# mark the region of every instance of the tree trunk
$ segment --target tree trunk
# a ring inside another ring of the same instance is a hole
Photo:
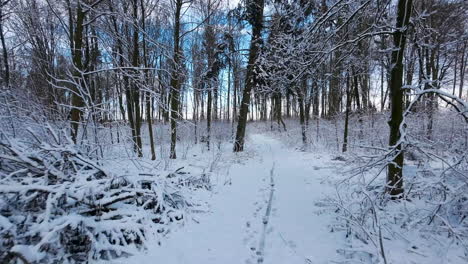
[[[433,129],[434,110],[436,103],[436,98],[434,94],[430,93],[428,96],[428,117],[427,132],[427,136],[429,140],[432,139]],[[437,79],[438,79],[437,75],[437,71],[435,67],[435,50],[433,50],[432,49],[430,57],[429,55],[428,65],[427,66],[431,69],[428,69],[428,73],[431,78],[431,82],[429,86],[430,89],[436,89],[437,87]]]
[[[299,114],[301,129],[302,141],[304,148],[307,146],[307,129],[305,119],[304,99],[303,93],[302,91],[299,91],[298,94],[299,113]]]
[[[177,121],[179,118],[179,101],[180,87],[179,73],[181,52],[180,47],[180,23],[181,9],[183,4],[183,0],[176,0],[175,9],[174,34],[173,39],[174,43],[173,66],[173,70],[171,75],[170,106],[170,116],[171,138],[170,155],[170,159],[176,159],[177,126]]]
[[[140,97],[138,79],[138,72],[135,68],[133,71],[134,75],[133,79],[132,92],[133,105],[134,115],[135,120],[134,121],[135,139],[138,158],[143,156],[142,152],[141,129],[141,124]],[[133,31],[133,47],[132,62],[132,66],[136,68],[139,66],[139,47],[138,43],[139,37],[138,28],[139,30],[138,21],[138,4],[137,0],[133,0],[133,14],[134,18]]]
[[[207,109],[207,133],[206,137],[207,149],[210,150],[211,128],[212,114],[212,105],[213,105],[212,101],[213,93],[211,85],[211,83],[209,80],[208,84]]]
[[[156,155],[155,151],[153,131],[152,122],[152,99],[150,91],[146,91],[146,116],[148,127],[149,137],[150,141],[151,159],[151,160],[155,160],[156,159]],[[140,0],[141,9],[142,29],[144,33],[146,31],[145,14],[145,8],[144,1]],[[143,34],[143,56],[145,68],[148,68],[148,62],[146,44],[146,34]],[[145,74],[146,80],[144,82],[148,84],[149,77],[149,73]]]
[[[467,67],[466,53],[466,50],[468,41],[465,41],[463,46],[461,59],[460,62],[461,68],[460,66],[460,71],[459,78],[460,76],[459,89],[459,98],[462,98],[462,94],[464,83],[464,79],[465,71]],[[468,94],[467,97],[468,99]]]
[[[357,72],[354,69],[354,67],[352,67],[352,71],[354,83],[354,90],[353,88],[356,105],[356,108],[358,112],[361,110],[360,96],[359,93],[359,85]]]
[[[5,37],[3,27],[3,21],[4,17],[3,16],[3,8],[6,3],[3,3],[3,1],[0,1],[0,38],[2,46],[3,51],[4,69],[4,82],[6,87],[8,87],[10,83],[10,75],[8,59],[8,53],[5,41]]]
[[[401,138],[400,127],[403,120],[403,92],[402,88],[403,66],[402,62],[404,53],[406,38],[406,32],[412,10],[412,0],[400,0],[398,1],[396,28],[399,29],[393,33],[393,38],[394,48],[392,52],[391,63],[392,66],[389,86],[391,101],[391,116],[389,122],[390,131],[389,140],[389,146],[396,149],[393,160],[388,165],[386,188],[386,192],[390,194],[393,198],[400,198],[403,193],[403,170],[404,154],[400,140]]]
[[[325,118],[327,114],[326,111],[327,107],[326,106],[327,102],[326,97],[327,99],[327,90],[325,86],[322,87],[321,100],[322,110],[321,117],[324,118]]]
[[[338,113],[339,113],[340,95],[339,96],[340,90],[340,86],[339,88],[340,82],[339,77],[340,71],[337,65],[333,65],[335,64],[336,57],[337,59],[340,55],[340,52],[336,52],[333,58],[331,58],[330,62],[333,68],[331,78],[329,82],[328,106],[329,106],[328,116],[331,118],[335,118]]]
[[[82,62],[82,52],[84,21],[85,17],[85,13],[82,9],[80,2],[78,4],[76,11],[76,24],[73,32],[72,55],[73,63],[76,69],[74,75],[75,81],[74,79],[75,84],[73,87],[73,92],[71,97],[71,101],[72,107],[70,114],[71,120],[71,135],[73,142],[77,142],[79,123],[81,119],[82,112],[82,108],[84,105],[84,101],[80,91],[83,81],[81,77],[82,72],[84,68]],[[72,14],[70,13],[70,19]]]
[[[385,107],[384,92],[384,65],[382,61],[381,66],[380,78],[381,92],[381,111],[382,113]]]
[[[347,74],[346,85],[346,103],[345,116],[344,133],[344,137],[343,141],[342,152],[346,152],[348,147],[348,135],[349,119],[349,115],[351,107],[350,87],[350,81],[349,70]]]
[[[458,61],[459,47],[457,43],[456,49],[454,65],[453,74],[454,74],[453,81],[453,86],[452,95],[454,95],[455,97],[456,91],[457,74],[458,72],[457,68],[458,64]]]
[[[246,80],[242,100],[240,107],[239,121],[238,122],[234,147],[234,152],[239,152],[244,150],[244,141],[247,122],[247,117],[249,108],[251,91],[257,84],[258,78],[257,73],[253,70],[259,54],[261,42],[261,33],[263,25],[263,18],[264,0],[255,0],[252,4],[252,17],[251,21],[252,27],[252,37],[250,45],[249,58],[248,62]]]
[[[280,126],[282,125],[282,126],[285,132],[287,130],[286,127],[286,126],[282,118],[282,101],[281,92],[277,91],[274,94],[274,99],[273,97],[274,105],[274,110],[273,108],[274,113],[273,115],[277,122],[278,128],[280,130],[281,130]]]
[[[231,61],[233,60],[229,59],[227,75],[228,75],[227,82],[228,87],[227,88],[227,104],[225,116],[226,120],[229,121],[230,119],[230,106],[231,82]]]
[[[313,117],[315,118],[319,118],[320,97],[320,91],[319,86],[316,82],[315,84],[314,82],[312,95],[313,99],[313,108],[312,113],[313,111]]]

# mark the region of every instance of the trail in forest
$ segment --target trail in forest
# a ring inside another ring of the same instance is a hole
[[[330,232],[329,224],[332,219],[332,215],[320,213],[320,208],[316,204],[329,193],[333,192],[333,188],[322,182],[333,171],[323,164],[329,160],[320,155],[289,150],[276,139],[260,134],[250,136],[250,144],[257,155],[241,164],[233,164],[230,170],[231,185],[224,185],[216,189],[217,193],[212,196],[210,212],[199,217],[199,223],[191,222],[168,236],[163,242],[161,246],[155,245],[149,249],[147,254],[132,257],[125,263],[147,263],[186,264],[209,264],[270,263],[274,264],[315,263],[328,263],[340,258],[336,250],[343,246],[344,238],[337,233]]]

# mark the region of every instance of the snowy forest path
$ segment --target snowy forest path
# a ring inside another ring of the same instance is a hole
[[[321,155],[291,150],[286,147],[278,140],[262,134],[250,135],[249,142],[253,156],[232,165],[229,170],[229,180],[216,187],[216,192],[210,199],[211,208],[210,212],[199,217],[199,223],[189,221],[187,225],[171,234],[159,245],[149,249],[147,254],[133,257],[139,263],[151,263],[184,264],[210,264],[269,263],[273,264],[318,263],[329,263],[338,258],[337,248],[342,248],[343,238],[339,238],[337,233],[330,232],[329,223],[333,220],[331,214],[320,214],[320,208],[316,204],[334,189],[322,181],[328,174],[333,173],[330,167],[323,166],[327,159]]]

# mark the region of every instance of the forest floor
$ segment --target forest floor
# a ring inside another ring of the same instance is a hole
[[[334,215],[321,213],[320,200],[334,192],[334,188],[327,182],[328,177],[334,173],[334,166],[331,155],[302,152],[285,147],[278,139],[261,134],[254,134],[249,137],[246,152],[238,154],[230,153],[226,145],[220,165],[225,173],[214,181],[214,190],[209,199],[210,209],[208,213],[196,214],[196,219],[186,221],[185,225],[171,233],[159,244],[153,243],[144,254],[120,260],[124,263],[160,263],[172,264],[187,263],[219,264],[240,263],[329,263],[340,258],[338,250],[344,247],[345,239],[341,232],[331,232],[330,224]]]

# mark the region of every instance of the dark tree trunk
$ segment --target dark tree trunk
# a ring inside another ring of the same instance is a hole
[[[140,97],[138,79],[138,73],[136,69],[134,69],[133,72],[134,73],[132,89],[133,108],[134,112],[134,124],[135,136],[134,140],[136,143],[136,148],[138,156],[141,157],[143,156],[142,152],[141,129],[141,124]],[[133,31],[133,45],[132,62],[132,66],[136,68],[139,66],[139,44],[138,46],[139,37],[138,28],[139,30],[138,21],[138,4],[137,0],[133,0],[133,16],[134,20]]]
[[[239,121],[238,122],[234,147],[234,152],[238,152],[243,151],[244,147],[245,130],[246,130],[248,112],[249,108],[251,92],[258,82],[258,77],[254,69],[259,53],[262,40],[261,33],[263,25],[263,16],[264,0],[256,0],[251,2],[252,8],[252,16],[251,20],[252,28],[252,37],[250,45],[249,58],[248,62],[246,80],[242,100],[240,107]]]
[[[4,69],[4,80],[5,86],[9,86],[10,82],[10,74],[8,58],[8,53],[5,41],[5,38],[3,26],[3,18],[4,20],[3,8],[6,4],[7,2],[0,1],[0,38],[2,46],[3,51]]]
[[[358,112],[361,110],[360,96],[359,93],[359,85],[357,72],[353,69],[352,71],[353,75],[353,79],[354,87],[353,92],[354,90],[354,95],[356,104],[356,108]]]
[[[305,148],[307,144],[307,130],[305,118],[304,99],[304,97],[302,91],[299,91],[298,94],[299,113],[299,115],[301,128],[301,132],[303,145]]]
[[[79,1],[76,10],[76,24],[73,33],[73,40],[71,44],[72,48],[71,52],[72,54],[73,63],[76,68],[74,76],[75,80],[75,84],[73,87],[73,92],[71,98],[72,108],[70,113],[71,121],[71,135],[73,142],[77,142],[79,123],[81,119],[82,109],[84,105],[84,101],[80,91],[83,82],[82,78],[82,72],[84,68],[82,61],[82,56],[83,34],[85,14]],[[69,14],[70,18],[70,21],[72,21],[71,16],[72,16],[71,9]]]
[[[282,118],[282,103],[281,92],[275,92],[273,97],[274,107],[273,111],[274,119],[276,119],[278,127],[279,131],[280,129],[281,124],[285,132],[287,130],[286,127],[286,126]]]
[[[465,71],[467,67],[467,62],[468,60],[466,58],[466,50],[468,41],[465,41],[463,45],[462,53],[460,61],[460,71],[459,78],[460,76],[459,89],[459,93],[458,97],[462,99],[464,82]],[[468,98],[468,95],[467,96]]]
[[[336,59],[339,58],[340,54],[339,52],[336,52],[331,60],[331,64],[333,68],[332,73],[332,75],[329,84],[328,105],[329,106],[328,115],[330,118],[334,118],[339,112],[340,97],[339,92],[340,94],[340,82],[339,78],[340,70],[336,64],[335,66]]]
[[[138,153],[138,145],[136,140],[135,119],[135,113],[133,105],[134,100],[133,99],[133,93],[131,90],[128,79],[128,76],[124,76],[124,82],[126,94],[126,101],[128,117],[129,122],[132,136],[133,147],[135,153]]]
[[[173,66],[173,70],[171,75],[170,106],[170,116],[171,138],[170,155],[170,159],[176,159],[177,126],[177,122],[179,118],[179,112],[180,76],[179,76],[181,51],[180,48],[180,23],[181,9],[183,4],[183,0],[176,0],[175,7],[174,35],[173,38],[174,43]]]
[[[400,198],[403,193],[403,170],[404,154],[400,140],[401,138],[400,127],[403,120],[403,92],[402,88],[403,66],[402,62],[404,53],[406,38],[406,29],[408,25],[412,10],[412,0],[399,0],[398,5],[396,27],[398,30],[393,33],[393,40],[394,48],[392,52],[391,63],[392,66],[389,86],[391,101],[391,116],[389,122],[390,131],[389,140],[389,146],[395,149],[394,158],[388,165],[386,186],[386,191],[394,198]]]
[[[381,109],[382,113],[385,107],[384,90],[384,68],[385,70],[383,63],[381,63],[380,81],[381,89]]]
[[[146,115],[148,126],[150,141],[151,156],[151,160],[155,160],[156,158],[155,148],[154,143],[154,139],[152,123],[151,106],[151,99],[150,94],[151,93],[147,92],[146,97]]]
[[[315,84],[314,82],[312,94],[313,100],[313,108],[312,113],[314,118],[319,118],[320,97],[320,95],[319,85],[316,82]]]
[[[227,75],[228,75],[227,82],[228,87],[227,88],[227,104],[225,116],[225,118],[228,122],[230,119],[230,104],[231,96],[230,98],[231,92],[231,61],[233,60],[229,59]]]
[[[211,89],[211,82],[208,82],[208,86],[207,110],[207,130],[206,141],[208,150],[210,150],[211,131],[212,112],[212,101],[213,94],[212,96],[213,91]]]
[[[155,151],[153,131],[152,122],[152,99],[150,91],[146,91],[146,117],[148,125],[148,129],[150,142],[151,157],[151,161],[156,159],[156,155]],[[145,21],[146,17],[144,1],[140,0],[141,10],[142,29],[145,33],[146,29],[146,25]],[[146,34],[143,34],[143,56],[145,68],[148,68],[148,62],[146,44]],[[146,80],[144,82],[148,84],[149,77],[149,73],[145,74]]]
[[[342,152],[346,152],[348,148],[348,134],[349,128],[348,130],[349,124],[349,114],[351,109],[351,105],[350,86],[351,86],[350,81],[349,70],[347,74],[346,85],[346,103],[345,116],[344,133],[344,137],[343,141]]]
[[[126,113],[123,102],[123,93],[121,87],[121,83],[117,84],[117,93],[119,94],[118,97],[119,106],[124,124],[126,121]],[[119,77],[118,79],[120,79]]]
[[[428,114],[427,135],[428,139],[432,139],[433,128],[434,110],[436,103],[436,98],[434,94],[430,93],[428,96]],[[427,63],[428,70],[428,74],[430,74],[431,78],[431,83],[430,83],[428,88],[432,89],[436,89],[437,87],[437,78],[438,80],[437,74],[438,76],[437,70],[435,67],[435,52],[433,49],[428,59],[428,65]]]
[[[363,108],[365,111],[369,109],[370,107],[369,92],[368,77],[368,73],[369,72],[365,71],[360,79],[361,80],[361,84],[362,90],[361,88],[362,96],[362,104]]]
[[[238,69],[237,65],[237,61],[235,61],[233,67],[233,100],[232,121],[233,127],[234,125],[234,123],[237,122],[238,118],[238,113],[237,109],[238,103],[237,104],[238,98],[238,92],[240,83],[239,82]]]
[[[408,59],[406,73],[406,84],[407,86],[411,86],[412,84],[414,72],[414,63],[415,65],[414,59],[415,61],[414,54],[415,50],[414,47],[413,47],[410,53],[410,57]],[[405,92],[405,108],[409,106],[410,102],[410,95],[409,91],[407,92]]]
[[[212,98],[212,119],[216,121],[218,118],[218,84],[217,82],[213,82],[211,85],[212,93],[213,93]]]

